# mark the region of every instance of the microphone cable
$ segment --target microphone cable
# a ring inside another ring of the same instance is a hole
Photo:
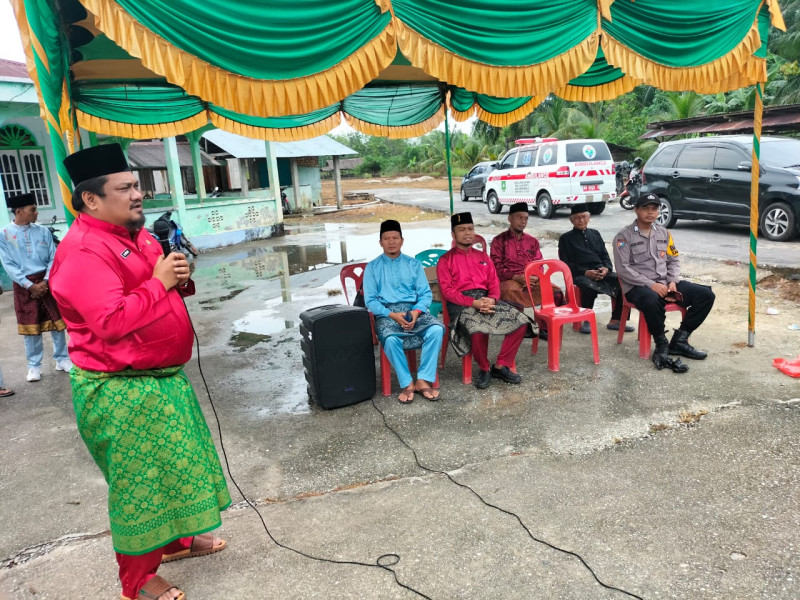
[[[227,473],[231,481],[248,506],[256,512],[266,533],[272,542],[282,548],[314,561],[340,565],[348,565],[382,569],[391,573],[397,585],[427,600],[433,599],[418,590],[400,581],[396,572],[392,567],[400,562],[400,555],[393,553],[387,553],[378,557],[374,563],[351,560],[333,559],[315,556],[292,547],[277,540],[269,529],[263,516],[255,504],[249,499],[233,476],[224,445],[220,420],[201,366],[199,337],[195,328],[184,297],[180,296],[185,308],[196,343],[197,361],[198,369],[216,422],[219,439]],[[371,397],[371,404],[381,416],[385,427],[411,452],[418,467],[430,473],[443,475],[454,484],[469,491],[484,505],[514,518],[525,531],[532,540],[553,550],[578,559],[599,585],[609,590],[618,592],[637,600],[644,600],[642,597],[626,590],[603,582],[580,554],[563,548],[535,536],[525,524],[517,513],[503,508],[489,502],[471,487],[456,480],[448,472],[427,467],[421,463],[416,452],[389,423],[385,414]]]
[[[334,559],[316,556],[297,549],[282,542],[275,538],[258,508],[246,495],[233,476],[224,444],[220,420],[205,377],[202,368],[200,356],[200,346],[199,337],[193,323],[184,297],[180,296],[184,305],[196,343],[197,361],[198,368],[216,423],[221,448],[228,476],[238,492],[242,497],[247,505],[256,512],[266,533],[272,542],[281,548],[292,552],[310,560],[339,565],[347,565],[381,569],[392,574],[397,585],[402,588],[409,591],[426,600],[433,600],[429,596],[414,588],[400,581],[396,572],[392,567],[400,562],[400,555],[393,553],[387,553],[378,557],[374,563],[352,560]]]
[[[645,600],[634,593],[605,583],[600,579],[592,568],[580,554],[557,546],[543,539],[536,538],[517,513],[490,503],[471,487],[454,479],[448,472],[428,467],[421,463],[416,452],[388,422],[385,413],[378,407],[373,398],[371,401],[373,406],[383,418],[384,426],[395,435],[400,442],[411,452],[418,467],[430,473],[443,475],[454,484],[469,491],[484,505],[514,518],[525,531],[532,540],[553,550],[578,559],[582,565],[586,568],[598,584],[607,589],[621,593],[638,600]]]

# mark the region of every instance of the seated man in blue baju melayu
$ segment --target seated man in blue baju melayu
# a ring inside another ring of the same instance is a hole
[[[366,265],[363,281],[363,289],[366,307],[375,317],[376,333],[397,376],[401,390],[398,399],[401,403],[412,403],[416,392],[432,402],[438,400],[440,392],[432,387],[436,379],[437,361],[443,338],[444,329],[442,324],[429,313],[432,295],[422,264],[417,260],[401,253],[403,239],[400,224],[395,220],[387,220],[380,224],[380,243],[383,254]],[[416,383],[412,378],[404,350],[418,349],[422,348]]]

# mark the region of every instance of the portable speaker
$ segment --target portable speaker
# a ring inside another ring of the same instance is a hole
[[[303,362],[309,394],[319,406],[328,409],[351,405],[373,397],[376,387],[375,361],[369,313],[366,309],[343,305],[328,305],[310,309],[300,314],[301,347],[304,355]]]

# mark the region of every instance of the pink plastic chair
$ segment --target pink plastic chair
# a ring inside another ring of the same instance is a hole
[[[552,371],[559,371],[560,365],[560,353],[563,324],[568,323],[586,321],[590,322],[594,364],[599,364],[599,351],[595,310],[579,307],[576,301],[575,294],[570,294],[566,304],[559,306],[555,305],[552,279],[553,275],[559,273],[563,275],[566,290],[575,290],[570,270],[562,261],[554,259],[533,261],[527,265],[524,274],[530,298],[533,306],[533,296],[530,284],[531,277],[538,277],[542,299],[541,308],[534,307],[534,314],[537,321],[546,323],[548,332],[548,369]],[[538,350],[538,338],[534,338],[532,346],[532,353],[536,354]]]
[[[644,315],[640,311],[638,328],[639,348],[639,356],[643,359],[649,359],[651,348],[651,336]],[[620,325],[617,342],[618,344],[622,343],[626,325],[630,314],[630,310],[636,308],[623,294],[623,306],[620,318]],[[684,319],[687,311],[685,307],[668,301],[665,306],[665,312],[676,311],[680,311]]]

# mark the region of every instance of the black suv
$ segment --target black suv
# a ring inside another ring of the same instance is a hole
[[[678,219],[705,219],[723,223],[749,223],[751,175],[752,136],[728,136],[687,139],[661,143],[644,167],[642,193],[656,193],[661,199],[660,214],[657,223],[672,228]],[[780,137],[762,137],[761,142],[759,192],[759,225],[762,233],[768,240],[787,241],[794,237],[798,230],[798,216],[800,212],[800,140]]]

